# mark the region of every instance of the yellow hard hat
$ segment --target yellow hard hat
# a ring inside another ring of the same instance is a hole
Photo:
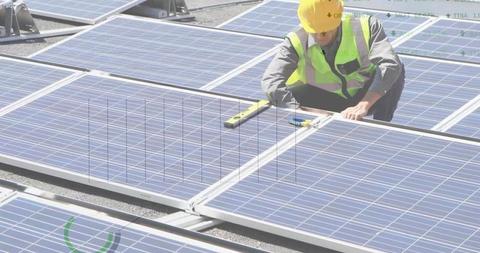
[[[336,28],[340,25],[343,11],[343,0],[300,0],[298,11],[298,15],[301,25],[307,33],[315,33],[326,32],[332,30]]]

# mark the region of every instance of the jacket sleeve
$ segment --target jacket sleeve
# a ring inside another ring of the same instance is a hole
[[[287,37],[280,46],[277,53],[272,60],[263,75],[261,83],[262,88],[270,102],[274,105],[281,107],[298,107],[298,106],[291,92],[286,88],[286,82],[297,66],[298,56],[289,39]]]
[[[380,21],[376,17],[371,16],[369,21],[371,37],[370,40],[370,51],[369,58],[371,62],[377,66],[377,69],[375,77],[368,91],[372,91],[384,94],[390,89],[399,77],[402,70],[402,65],[399,58],[393,49],[387,37]]]

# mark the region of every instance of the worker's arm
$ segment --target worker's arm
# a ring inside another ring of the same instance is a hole
[[[383,26],[378,19],[372,16],[369,21],[371,36],[369,43],[370,43],[370,51],[369,58],[371,62],[377,66],[376,74],[370,87],[364,98],[355,106],[348,108],[342,112],[343,116],[350,119],[358,120],[367,115],[368,111],[382,96],[388,92],[399,77],[402,69],[401,63],[399,58],[394,51],[384,31]]]
[[[298,55],[287,37],[280,46],[278,51],[264,73],[261,84],[263,90],[266,94],[270,102],[274,105],[284,107],[297,107],[297,104],[292,94],[292,92],[287,89],[286,84],[287,80],[297,67]]]

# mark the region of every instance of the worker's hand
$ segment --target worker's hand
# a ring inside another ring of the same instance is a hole
[[[346,108],[345,110],[341,112],[341,115],[345,118],[353,120],[360,120],[369,113],[368,112],[368,111],[370,107],[368,102],[362,101],[361,102],[356,105],[356,106]]]

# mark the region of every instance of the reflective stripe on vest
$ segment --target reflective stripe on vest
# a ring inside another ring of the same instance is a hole
[[[368,20],[369,16],[363,16],[359,18],[352,18],[353,14],[345,14],[342,20],[342,36],[340,44],[335,57],[335,71],[345,78],[348,95],[353,96],[358,92],[373,75],[375,71],[375,66],[369,60],[369,43],[370,33]],[[297,31],[287,35],[296,51],[299,57],[297,67],[285,84],[291,86],[302,84],[309,84],[337,94],[343,98],[347,98],[342,92],[342,79],[332,71],[318,44],[307,49],[308,35],[302,28]]]

